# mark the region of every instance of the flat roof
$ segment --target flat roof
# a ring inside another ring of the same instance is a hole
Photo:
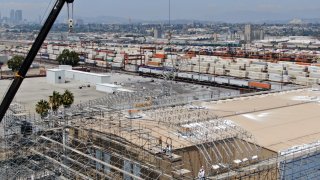
[[[253,134],[258,144],[259,145],[277,152],[287,149],[293,146],[311,143],[320,140],[320,123],[319,119],[320,115],[320,91],[313,91],[310,89],[306,89],[302,90],[299,90],[287,92],[249,97],[239,98],[232,100],[225,100],[217,102],[205,102],[202,104],[214,111],[217,116],[234,122]]]
[[[63,94],[65,90],[70,90],[74,94],[75,100],[74,104],[78,104],[82,102],[85,102],[103,97],[105,97],[105,93],[100,92],[96,91],[94,86],[79,89],[79,86],[81,86],[85,83],[73,82],[61,84],[48,84],[45,77],[41,77],[39,78],[26,78],[22,84],[21,87],[17,93],[14,100],[24,105],[27,111],[31,113],[35,113],[35,107],[36,103],[42,99],[48,100],[50,95],[52,95],[53,91],[57,91]],[[12,81],[10,80],[0,80],[0,96],[3,97]]]
[[[74,70],[67,70],[65,71],[76,73],[90,75],[101,77],[109,77],[112,75],[101,74],[86,72]]]
[[[65,71],[66,70],[60,69],[49,69],[46,71],[59,72]]]

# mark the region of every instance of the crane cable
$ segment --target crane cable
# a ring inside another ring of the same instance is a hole
[[[46,15],[48,12],[53,0],[50,0],[50,1],[43,15],[39,17],[41,18],[39,20],[41,21],[38,23],[43,24],[44,24],[44,20]]]
[[[70,14],[70,7],[69,5],[70,3],[67,3],[67,7],[68,21],[69,33],[72,33],[73,32],[74,24],[73,17],[74,19],[74,3],[71,3],[72,4],[71,9],[71,17]]]

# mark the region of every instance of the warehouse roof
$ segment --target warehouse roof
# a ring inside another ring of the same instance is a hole
[[[262,95],[251,97],[238,98],[233,100],[228,100],[217,102],[203,103],[214,111],[219,117],[223,117],[234,122],[250,132],[254,135],[257,141],[258,145],[268,148],[275,151],[281,151],[296,145],[300,145],[314,142],[320,139],[320,123],[319,119],[320,115],[319,107],[320,97],[320,91],[315,91],[311,89],[306,89],[302,90],[299,90],[266,95]]]

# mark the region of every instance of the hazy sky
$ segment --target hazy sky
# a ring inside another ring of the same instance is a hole
[[[171,0],[172,8],[172,19],[187,19],[202,20],[217,21],[240,22],[271,20],[283,20],[295,18],[320,18],[320,0]],[[75,0],[75,16],[83,16],[87,17],[102,16],[112,16],[144,20],[164,20],[168,19],[168,4],[169,0]],[[54,2],[56,0],[0,0],[0,11],[3,16],[8,16],[11,8],[24,10],[24,16],[28,19],[37,19],[39,15],[43,15],[50,1]],[[66,10],[63,11],[65,14]]]

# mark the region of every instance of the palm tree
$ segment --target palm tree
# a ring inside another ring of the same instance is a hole
[[[66,90],[62,96],[61,101],[62,105],[66,108],[68,108],[72,105],[74,101],[74,97],[73,93],[72,93],[68,90]]]
[[[49,96],[49,102],[51,106],[52,111],[56,112],[58,110],[61,105],[61,98],[62,100],[60,93],[56,91],[53,91],[53,95],[51,96]]]
[[[49,102],[45,100],[40,100],[36,105],[36,111],[41,117],[42,118],[43,118],[48,115],[48,112],[50,108]]]

